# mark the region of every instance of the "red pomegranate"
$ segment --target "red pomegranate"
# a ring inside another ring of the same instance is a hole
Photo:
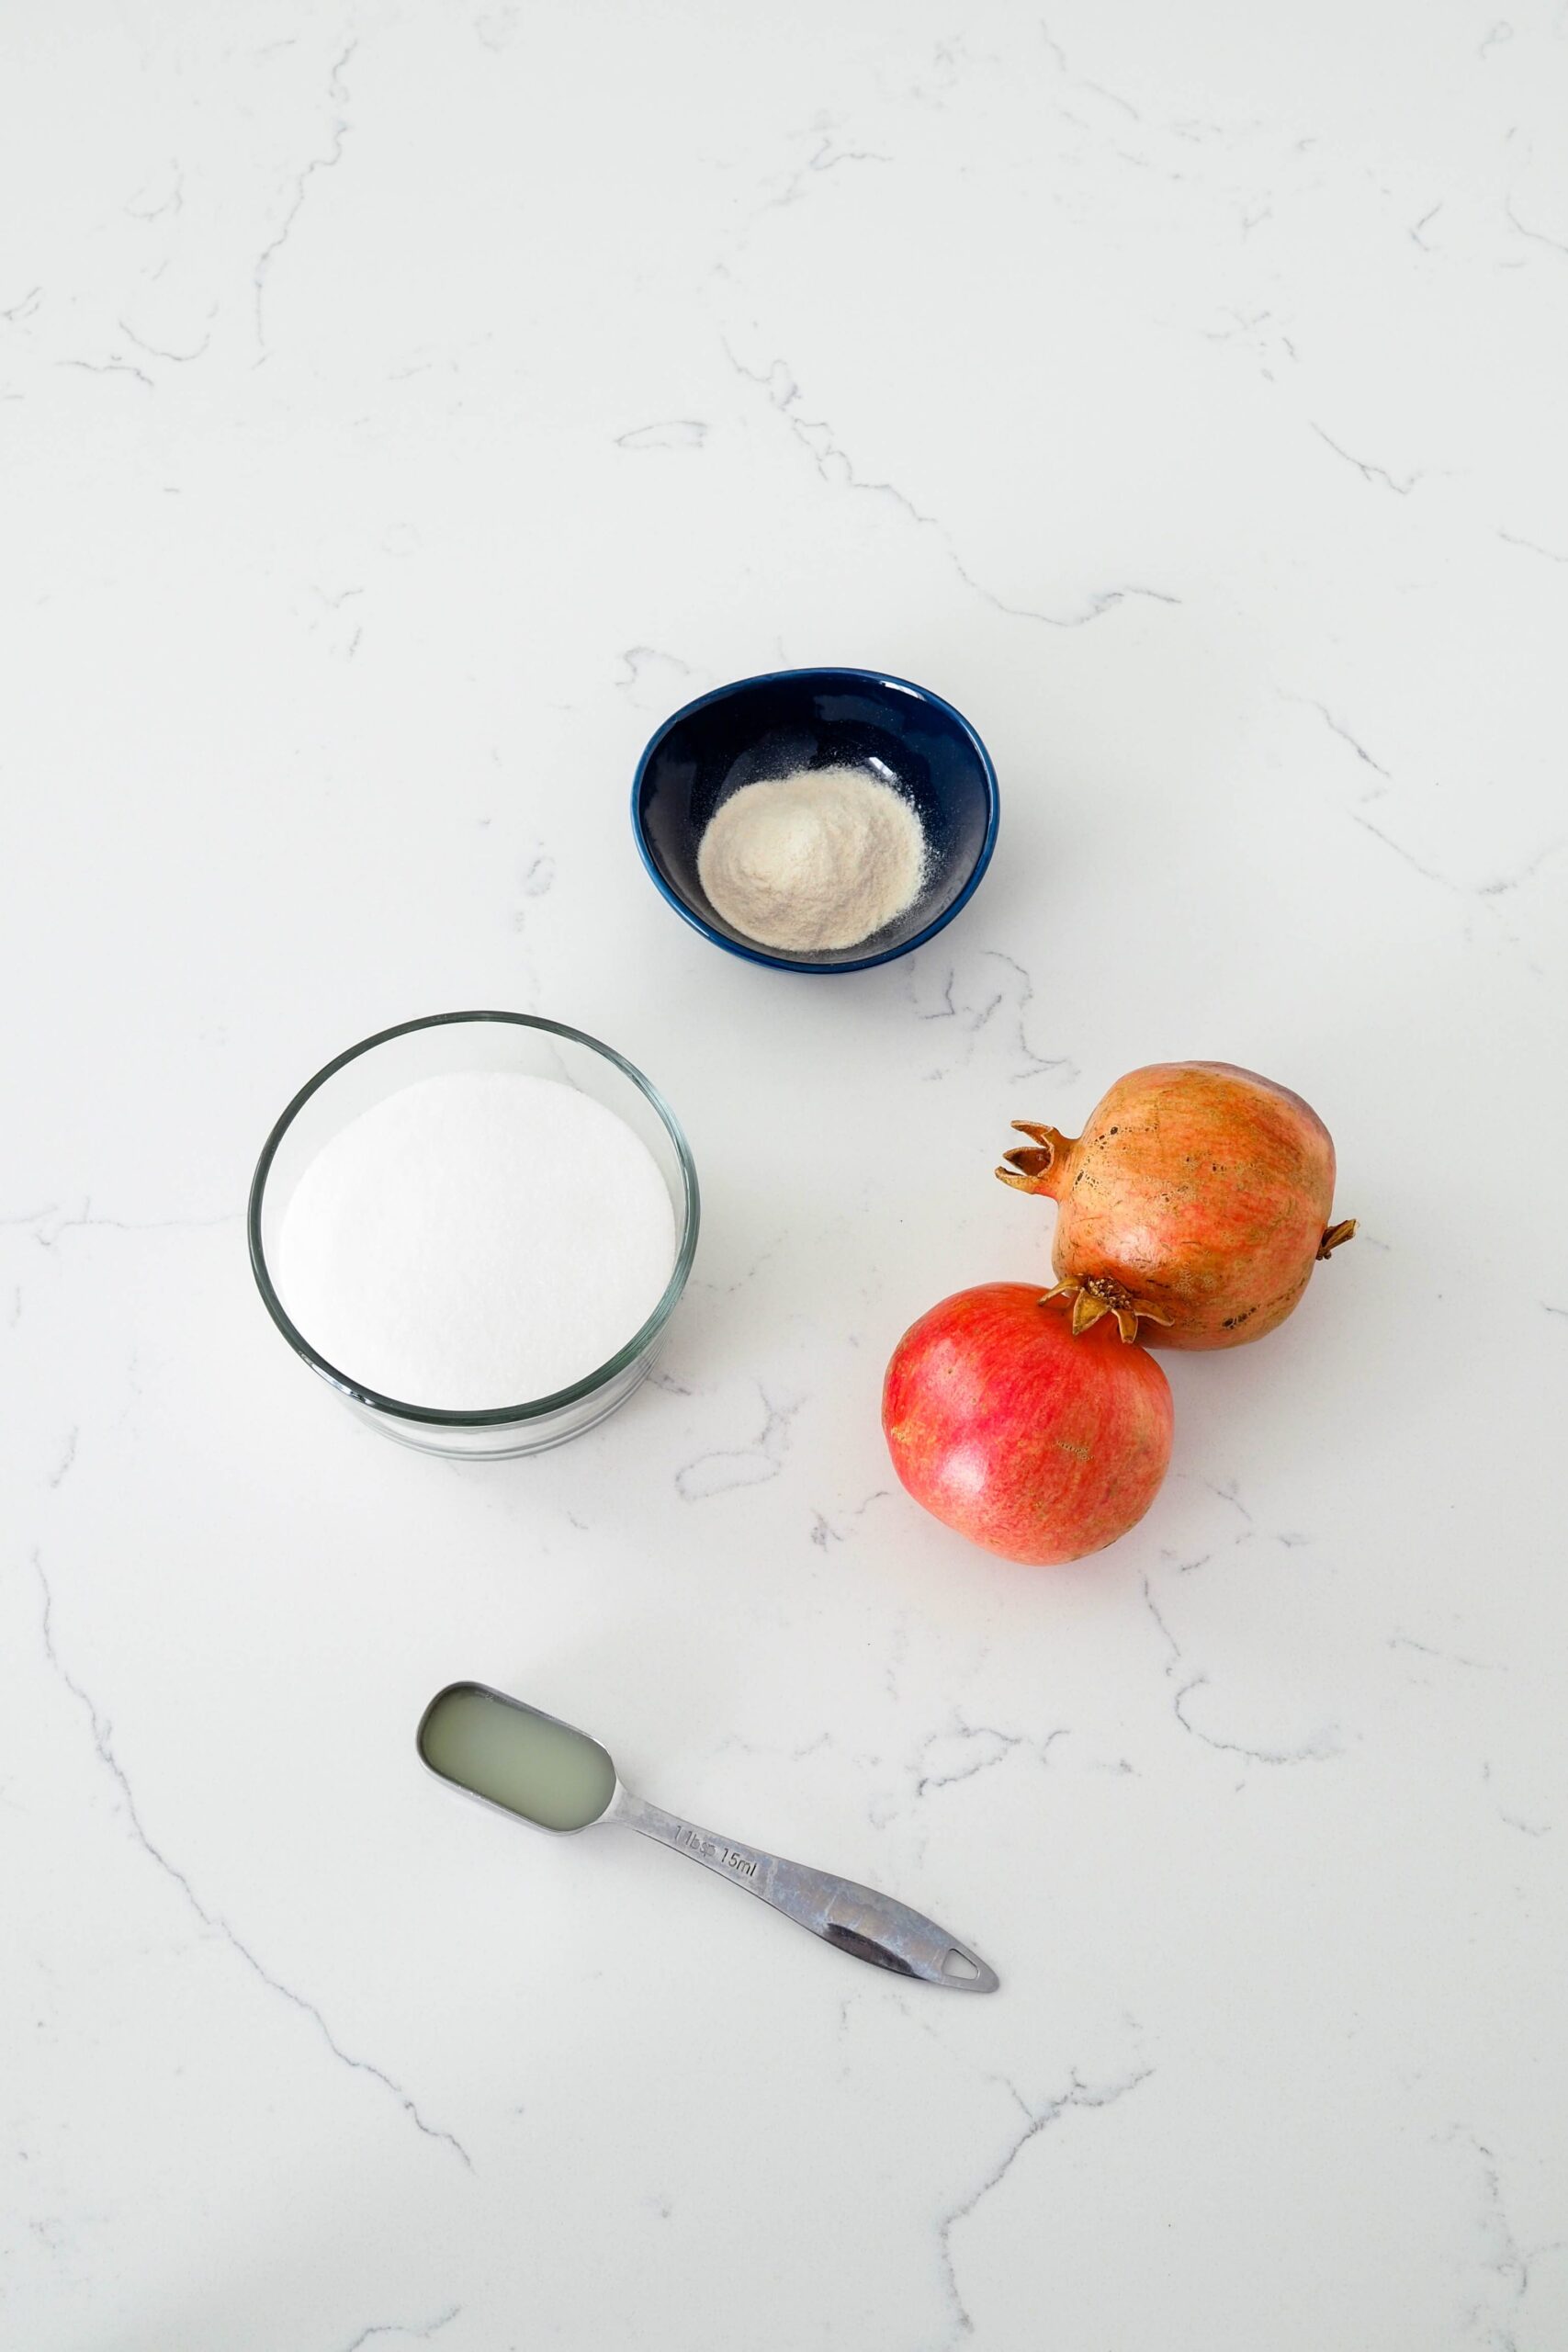
[[[883,1424],[896,1471],[913,1498],[946,1525],[1010,1561],[1032,1565],[1061,1564],[1101,1549],[1128,1531],[1146,1511],[1165,1476],[1172,1442],[1172,1403],[1165,1374],[1141,1346],[1123,1346],[1110,1322],[1075,1340],[1068,1313],[1042,1302],[1037,1285],[1000,1282],[959,1292],[929,1311],[900,1340],[887,1369],[883,1396]]]
[[[1147,1342],[1193,1350],[1229,1347],[1259,1338],[1286,1319],[1302,1296],[1315,1264],[1355,1231],[1355,1220],[1331,1223],[1336,1165],[1332,1136],[1312,1108],[1292,1091],[1235,1065],[1194,1061],[1151,1066],[1125,1075],[1105,1094],[1077,1140],[1042,1125],[1014,1122],[1032,1145],[1010,1151],[997,1175],[1011,1186],[1053,1197],[1059,1206],[1052,1256],[1058,1284],[1048,1296],[1071,1301],[1075,1334],[1112,1315],[1124,1339],[1134,1340],[1142,1319]]]

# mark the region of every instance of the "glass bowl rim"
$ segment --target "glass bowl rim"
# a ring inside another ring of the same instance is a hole
[[[729,681],[695,696],[662,720],[649,739],[638,760],[631,786],[631,818],[635,842],[647,874],[660,895],[691,927],[721,950],[762,967],[824,977],[863,971],[897,959],[928,944],[961,912],[980,886],[991,862],[999,825],[999,785],[990,752],[972,722],[956,707],[934,690],[886,670],[840,665],[806,664],[775,670]],[[945,713],[977,755],[986,792],[987,820],[985,836],[970,873],[951,904],[906,941],[848,961],[824,962],[772,951],[756,943],[743,944],[714,927],[662,873],[647,833],[643,803],[645,778],[655,756],[672,729],[699,710],[749,689],[811,678],[856,682],[889,687]]]
[[[377,1032],[337,1055],[305,1082],[278,1116],[263,1147],[251,1183],[247,1215],[249,1258],[256,1284],[272,1319],[299,1356],[343,1396],[384,1416],[436,1428],[484,1430],[533,1421],[585,1399],[628,1368],[657,1337],[684,1289],[694,1257],[700,1222],[700,1197],[695,1168],[684,1134],[671,1107],[645,1074],[617,1051],[584,1032],[541,1016],[478,1009],[419,1017]],[[682,1227],[674,1265],[663,1294],[644,1324],[616,1353],[583,1378],[548,1396],[513,1406],[468,1411],[418,1406],[385,1396],[345,1374],[318,1351],[288,1316],[271,1279],[261,1233],[262,1204],[276,1155],[298,1114],[323,1085],[354,1060],[395,1039],[423,1030],[476,1023],[497,1023],[546,1032],[599,1054],[632,1081],[660,1119],[676,1151],[684,1195]]]

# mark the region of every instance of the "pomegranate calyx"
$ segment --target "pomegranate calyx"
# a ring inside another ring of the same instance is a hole
[[[1033,1139],[1032,1148],[1015,1148],[1002,1155],[1008,1165],[997,1167],[995,1173],[1000,1181],[1028,1193],[1058,1197],[1066,1158],[1076,1142],[1049,1125],[1014,1120],[1013,1128]]]
[[[1357,1230],[1357,1219],[1352,1218],[1339,1221],[1325,1228],[1316,1252],[1316,1260],[1320,1261],[1328,1259],[1337,1248],[1352,1238]]]
[[[1114,1316],[1122,1340],[1129,1345],[1137,1340],[1140,1317],[1168,1328],[1174,1317],[1145,1300],[1137,1299],[1114,1277],[1100,1275],[1085,1278],[1070,1277],[1059,1282],[1039,1300],[1041,1305],[1070,1304],[1072,1336],[1081,1336],[1107,1315]]]

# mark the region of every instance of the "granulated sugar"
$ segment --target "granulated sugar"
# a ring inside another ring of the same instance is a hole
[[[661,1298],[676,1258],[675,1221],[669,1191],[649,1149],[623,1119],[564,1082],[522,1074],[474,1072],[434,1076],[398,1091],[346,1125],[308,1166],[287,1208],[278,1245],[279,1292],[289,1318],[327,1362],[352,1380],[400,1402],[454,1410],[487,1410],[534,1401],[590,1374],[631,1340]]]
[[[843,767],[807,771],[744,786],[719,807],[705,831],[697,852],[700,880],[714,908],[734,929],[758,944],[804,954],[859,945],[913,904],[925,878],[929,853],[919,813],[899,793],[867,771]]]

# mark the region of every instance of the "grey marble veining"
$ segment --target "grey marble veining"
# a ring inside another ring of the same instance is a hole
[[[1568,23],[1561,9],[1065,10],[588,8],[173,6],[0,34],[0,439],[6,447],[6,1149],[0,1192],[0,1346],[8,1539],[0,1567],[0,2340],[36,2352],[352,2352],[383,2345],[715,2352],[1559,2352],[1568,2337],[1565,1594],[1556,1477],[1566,1363],[1564,972]],[[704,1244],[658,1372],[620,1416],[535,1462],[446,1464],[378,1443],[290,1362],[250,1291],[241,1206],[258,1143],[301,1078],[375,1027],[465,1003],[541,1011],[604,1036],[650,1073],[689,1128],[705,1193]],[[1331,1124],[1356,1238],[1258,1348],[1171,1359],[1177,1451],[1156,1510],[1114,1552],[1060,1574],[1009,1569],[920,1518],[893,1479],[877,1427],[881,1369],[906,1324],[963,1283],[1045,1272],[1051,1213],[990,1179],[1012,1118],[1074,1127],[1120,1070],[1178,1054],[1237,1059],[1299,1087]],[[916,957],[844,982],[798,984],[713,953],[648,888],[626,821],[637,753],[666,712],[728,676],[816,660],[885,666],[947,694],[987,736],[1003,783],[998,857],[964,917]],[[468,1673],[588,1724],[668,1800],[950,1918],[1003,1975],[996,1999],[944,2007],[615,1841],[533,1841],[432,1786],[412,1747],[423,1702]]]

